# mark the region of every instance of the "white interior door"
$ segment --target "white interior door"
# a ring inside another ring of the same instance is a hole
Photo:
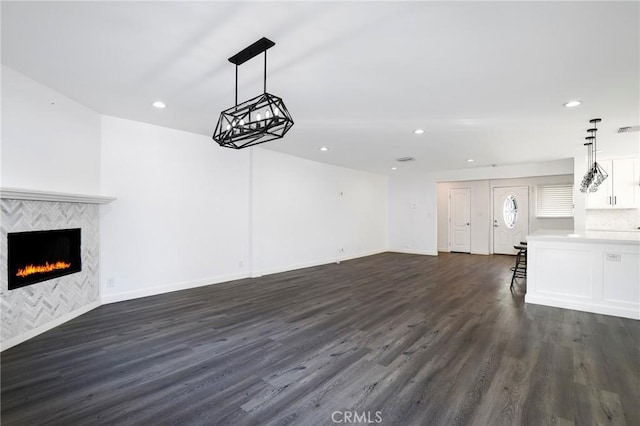
[[[449,211],[450,215],[450,230],[449,234],[450,240],[450,251],[470,253],[470,188],[462,188],[460,189],[450,189],[450,207]]]
[[[513,247],[522,241],[526,241],[526,237],[529,231],[529,208],[528,204],[529,194],[528,187],[496,187],[493,191],[493,252],[496,254],[516,254],[517,250]]]

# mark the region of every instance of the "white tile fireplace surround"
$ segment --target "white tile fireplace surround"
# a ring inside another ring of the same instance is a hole
[[[0,225],[1,241],[0,245],[1,313],[0,350],[9,348],[99,306],[99,278],[98,274],[99,244],[98,205],[112,201],[112,197],[92,196],[2,188],[0,192]],[[72,274],[8,291],[7,251],[8,247],[7,234],[14,232],[66,229],[69,228],[81,228],[81,251],[82,271]]]

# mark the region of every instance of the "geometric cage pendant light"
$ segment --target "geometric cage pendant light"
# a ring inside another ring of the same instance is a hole
[[[213,138],[220,146],[237,149],[245,148],[283,137],[294,124],[290,114],[281,98],[266,92],[266,51],[276,44],[270,40],[264,37],[228,59],[232,63],[236,65],[235,88],[235,106],[222,111],[213,134]],[[238,104],[238,66],[261,53],[264,53],[264,92],[253,98]]]

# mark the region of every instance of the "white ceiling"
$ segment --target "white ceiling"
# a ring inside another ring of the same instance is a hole
[[[640,124],[640,2],[347,2],[2,2],[2,63],[103,114],[166,126],[211,136],[220,111],[234,104],[234,66],[226,59],[264,35],[277,43],[269,52],[267,90],[283,98],[296,124],[284,139],[267,143],[263,147],[333,164],[386,173],[396,164],[400,170],[442,170],[560,159],[581,153],[589,118],[603,118],[597,142],[606,153],[638,151],[639,133],[617,135],[617,127]],[[262,91],[262,56],[240,66],[239,101],[255,96]],[[584,104],[574,109],[563,108],[563,102],[580,98]],[[418,161],[399,165],[393,159],[412,155]],[[161,111],[150,107],[154,100],[163,100],[169,107]],[[425,128],[422,136],[413,135],[414,128]],[[331,149],[320,153],[321,145]]]

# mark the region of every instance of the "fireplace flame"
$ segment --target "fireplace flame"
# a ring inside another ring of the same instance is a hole
[[[51,263],[47,262],[43,265],[28,265],[23,268],[20,268],[15,276],[22,277],[26,277],[34,274],[51,272],[55,270],[67,269],[71,267],[71,263],[67,263],[62,261],[57,261],[59,262]]]

